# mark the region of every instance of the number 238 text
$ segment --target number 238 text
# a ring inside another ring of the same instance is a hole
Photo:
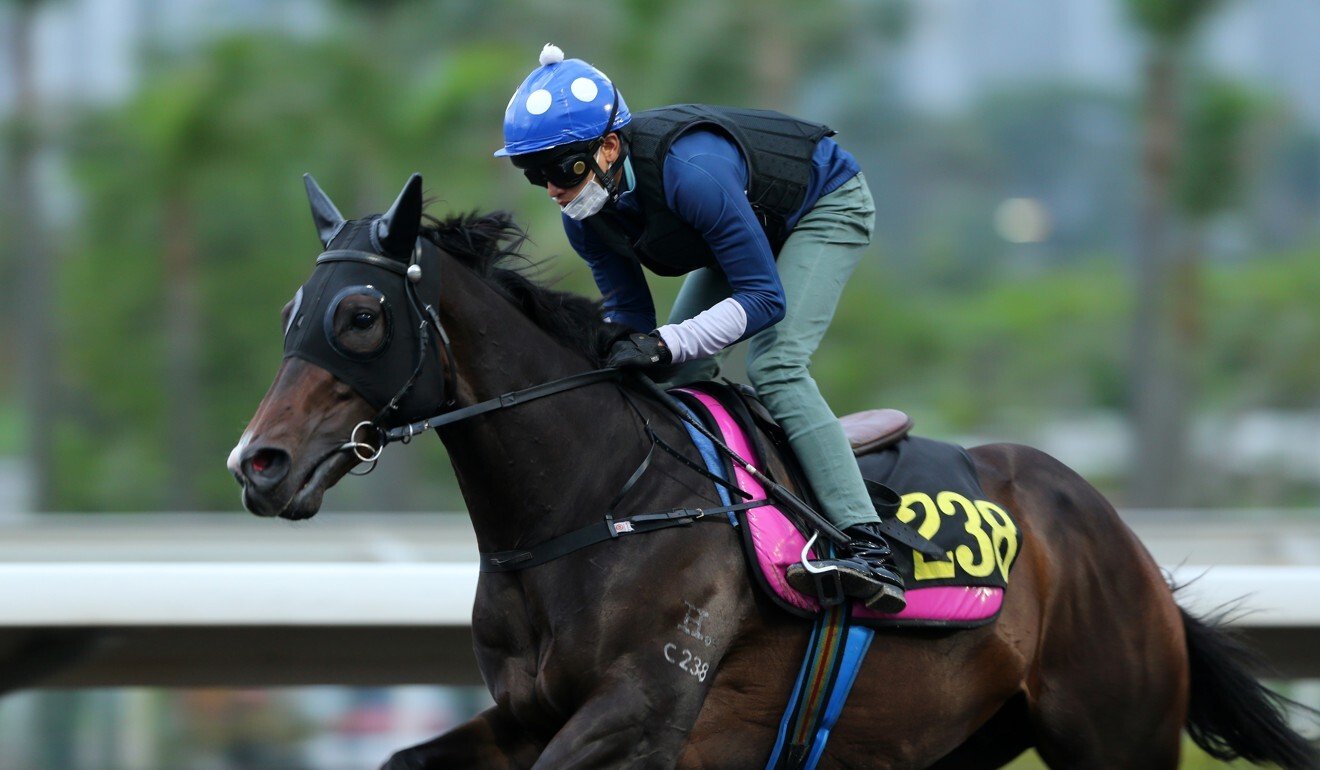
[[[694,677],[700,682],[704,682],[708,674],[710,665],[709,661],[704,661],[685,648],[679,648],[675,643],[665,643],[663,650],[664,656],[667,661],[676,665],[682,670]]]

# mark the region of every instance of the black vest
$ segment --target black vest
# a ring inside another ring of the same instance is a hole
[[[810,177],[812,157],[819,139],[836,133],[825,125],[803,121],[777,112],[690,104],[664,107],[635,114],[631,123],[622,130],[629,143],[629,151],[644,222],[641,235],[635,242],[628,236],[618,212],[609,207],[585,221],[612,251],[635,258],[659,275],[676,276],[716,263],[702,235],[669,210],[663,188],[663,166],[671,144],[682,134],[697,126],[716,127],[734,141],[747,163],[749,180],[747,195],[776,255],[787,236],[786,219],[803,206]]]

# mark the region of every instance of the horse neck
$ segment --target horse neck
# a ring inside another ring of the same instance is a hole
[[[639,461],[642,448],[634,451],[628,448],[644,441],[638,422],[615,385],[607,383],[575,389],[444,427],[440,433],[454,467],[482,551],[506,550],[531,545],[598,519],[631,469],[621,466]],[[456,264],[445,264],[447,273],[441,301],[442,319],[450,333],[460,407],[500,395],[591,369],[586,357],[561,345],[472,272]]]

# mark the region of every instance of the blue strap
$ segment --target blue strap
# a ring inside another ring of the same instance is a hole
[[[812,733],[811,746],[800,767],[804,770],[813,770],[823,754],[832,728],[837,722],[874,636],[874,629],[850,625],[844,633],[843,650],[837,662],[837,672],[825,706]],[[816,619],[803,661],[778,729],[775,743],[766,765],[767,770],[773,770],[780,763],[787,739],[802,693],[805,678],[812,669],[815,657],[821,653],[818,647],[823,629],[827,621],[827,613],[822,613]],[[710,472],[718,477],[725,478],[725,469],[718,451],[712,442],[687,421],[682,422]],[[729,491],[717,484],[716,489],[723,504],[732,505]],[[674,401],[695,421],[698,417],[687,405]],[[736,516],[731,511],[728,515],[732,525],[737,526]]]
[[[875,632],[871,627],[851,626],[848,630],[843,654],[837,678],[804,766],[804,770],[814,770],[824,751],[831,731],[841,713],[867,653]]]
[[[725,469],[718,451],[712,442],[686,421],[682,421],[683,425],[702,457],[709,471],[714,475],[720,478],[726,478]],[[717,484],[715,486],[723,505],[727,506],[732,504],[730,494],[727,489]],[[693,421],[697,421],[698,417],[688,406],[676,399],[675,403],[679,405]],[[738,523],[734,512],[727,515],[731,524],[737,527]]]
[[[807,651],[797,677],[778,730],[776,741],[766,765],[766,770],[773,770],[779,761],[786,740],[787,734],[803,688],[804,678],[811,667],[812,655],[816,649],[823,623],[819,617],[814,625],[811,637],[807,646]]]

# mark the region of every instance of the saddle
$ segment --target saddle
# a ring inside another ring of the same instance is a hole
[[[892,445],[908,435],[914,424],[912,419],[905,413],[896,409],[875,409],[849,414],[838,419],[855,455],[860,456]]]
[[[865,410],[840,417],[839,422],[855,455],[859,456],[891,446],[908,435],[915,423],[909,415],[897,409],[888,408]],[[723,383],[704,383],[701,389],[718,398],[720,389],[726,389],[737,396],[749,415],[755,417],[758,425],[772,433],[776,438],[783,437],[783,429],[756,395],[754,389],[744,384],[727,381]]]
[[[850,609],[853,622],[875,627],[920,627],[969,628],[992,622],[1001,608],[1010,568],[1018,551],[1018,530],[1009,513],[988,499],[980,487],[970,458],[962,447],[911,435],[912,419],[897,409],[875,409],[848,415],[840,420],[869,488],[891,487],[904,501],[897,512],[882,518],[882,526],[895,542],[895,561],[907,587],[908,608],[897,614],[882,614],[856,604]],[[792,479],[775,479],[805,492],[808,488],[783,431],[749,386],[710,382],[671,391],[716,437],[767,474],[769,453],[777,453]],[[808,558],[816,558],[816,548],[806,549],[813,530],[772,504],[736,513],[748,566],[765,597],[782,609],[803,618],[816,617],[822,608],[821,599],[792,590],[783,576],[788,565],[800,560],[805,548]],[[734,482],[755,500],[767,497],[760,484],[727,461],[711,462],[718,454],[709,448],[703,453],[712,472]],[[700,434],[689,431],[700,447]]]

